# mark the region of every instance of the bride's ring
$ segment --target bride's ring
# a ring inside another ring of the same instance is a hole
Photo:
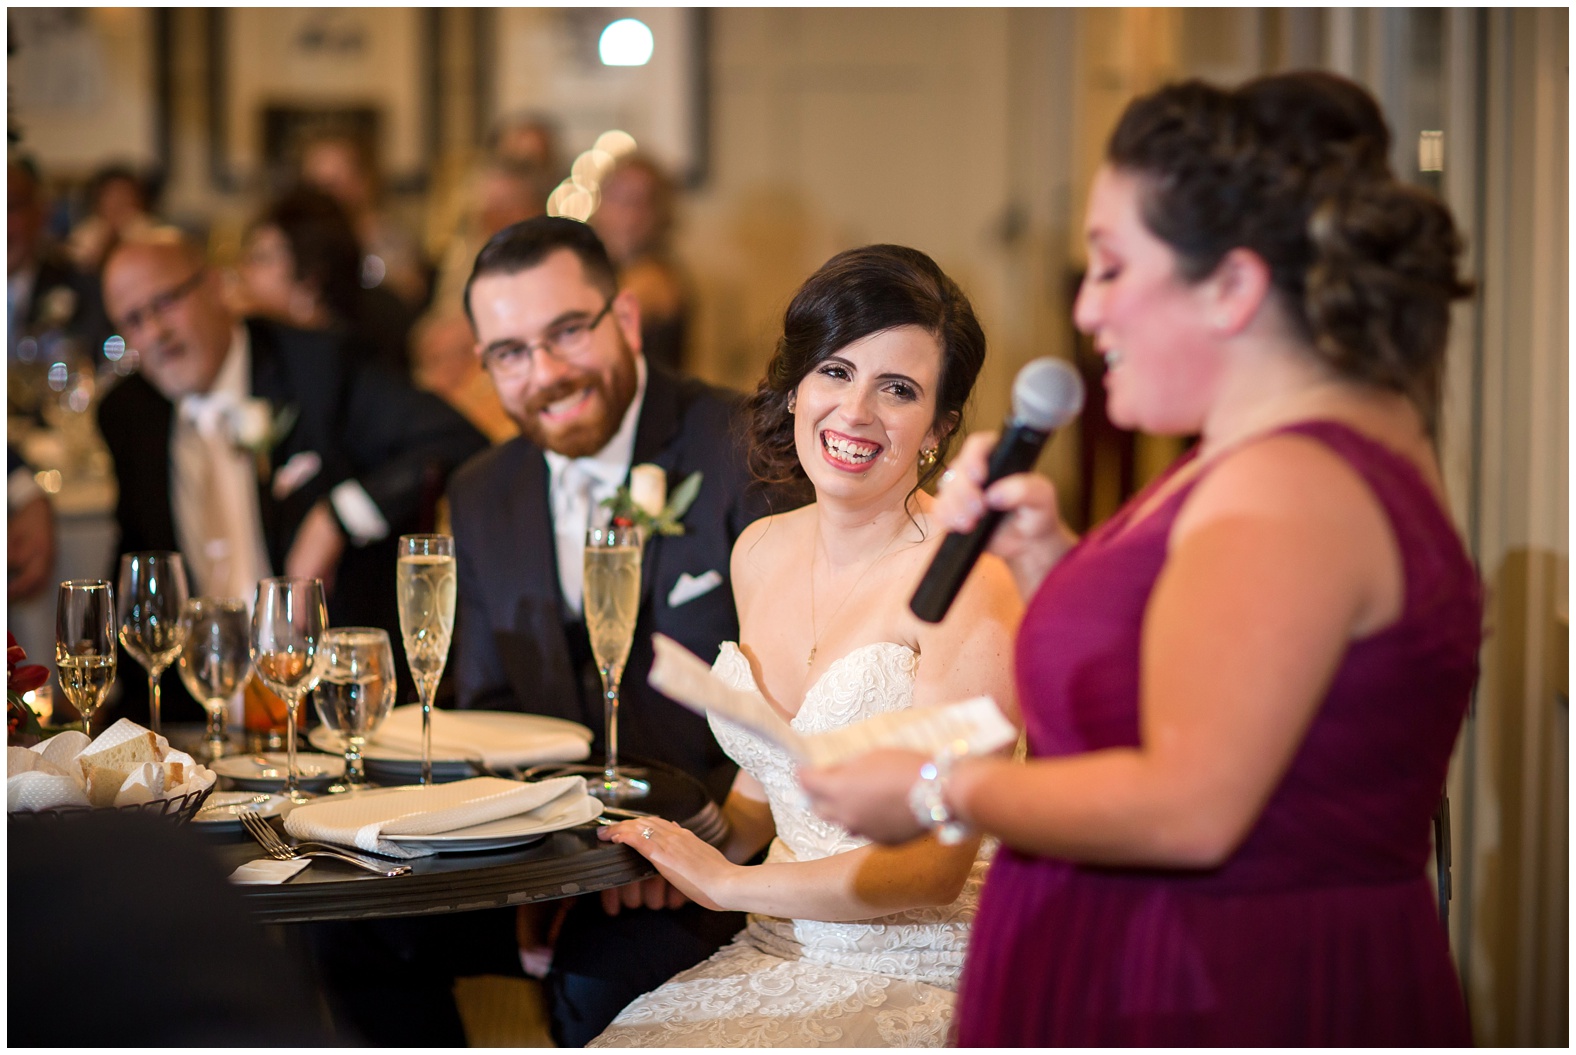
[[[649,840],[654,836],[654,828],[648,826],[641,829],[640,834],[642,838]]]

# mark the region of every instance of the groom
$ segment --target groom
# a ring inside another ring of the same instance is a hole
[[[584,625],[581,574],[585,530],[602,502],[628,481],[632,465],[661,466],[672,488],[700,472],[700,492],[682,520],[684,535],[648,539],[643,556],[641,597],[633,648],[623,677],[620,740],[625,755],[666,763],[700,780],[720,803],[736,769],[715,743],[704,720],[648,687],[652,631],[661,631],[707,658],[738,633],[728,569],[732,543],[747,524],[771,511],[766,493],[751,485],[738,433],[741,404],[735,395],[650,367],[641,354],[639,307],[633,293],[621,291],[603,245],[588,225],[563,218],[537,217],[502,230],[479,252],[465,295],[480,358],[521,436],[472,458],[450,480],[449,496],[459,575],[456,668],[460,706],[548,714],[580,722],[596,732],[593,752],[603,751],[603,703]],[[521,950],[531,946],[537,969],[550,956],[546,979],[554,1040],[562,1046],[580,1046],[598,1034],[629,1001],[714,952],[745,924],[741,915],[710,912],[692,904],[666,909],[655,883],[554,905],[521,934]],[[514,938],[512,914],[481,912],[433,921],[430,940],[409,939],[393,953],[406,962],[405,986],[428,976],[427,998],[442,989],[434,973],[496,973],[504,969],[498,942]],[[426,1014],[395,1016],[401,1043],[463,1043],[463,1037],[410,1037],[411,1018],[458,1021],[444,1009],[429,1007]],[[384,1001],[425,1001],[362,976],[362,992],[381,988]],[[467,949],[438,969],[429,951]],[[356,1023],[375,1044],[381,1015]]]

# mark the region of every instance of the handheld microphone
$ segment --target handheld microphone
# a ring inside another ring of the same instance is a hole
[[[1085,396],[1082,379],[1071,365],[1060,359],[1045,357],[1030,361],[1018,373],[1013,386],[1013,413],[989,459],[986,486],[1007,476],[1031,470],[1052,433],[1070,421],[1081,411]],[[987,510],[973,530],[966,534],[948,533],[911,600],[910,608],[922,621],[940,623],[1004,515],[1003,511]]]

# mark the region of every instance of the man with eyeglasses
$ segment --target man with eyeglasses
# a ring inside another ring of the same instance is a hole
[[[119,551],[178,550],[185,557],[191,594],[254,598],[257,579],[274,574],[323,578],[332,625],[376,625],[398,635],[394,569],[398,534],[427,527],[443,482],[456,465],[485,446],[487,441],[444,402],[374,368],[357,366],[342,354],[338,335],[302,331],[258,319],[237,320],[224,305],[218,274],[180,233],[167,228],[119,246],[105,263],[105,306],[141,368],[106,395],[99,409],[99,425],[113,460],[118,486]],[[196,719],[204,714],[171,673],[163,685],[166,720]],[[145,703],[136,678],[121,678],[125,693],[116,711],[142,721]]]
[[[640,610],[621,690],[620,739],[623,756],[671,764],[702,781],[718,801],[725,797],[736,768],[716,744],[705,721],[647,686],[654,630],[676,638],[699,655],[712,656],[738,632],[729,576],[732,543],[747,524],[770,511],[771,495],[752,485],[734,426],[743,406],[738,396],[648,366],[641,352],[639,307],[633,293],[619,290],[606,250],[588,224],[539,216],[499,231],[478,254],[465,297],[479,356],[522,435],[481,454],[456,471],[449,492],[458,566],[458,616],[455,645],[459,706],[546,714],[574,720],[595,731],[594,755],[603,750],[604,705],[583,619],[581,577],[585,530],[637,464],[663,467],[672,488],[696,471],[702,474],[698,497],[683,519],[684,535],[646,540]],[[450,993],[451,974],[544,972],[553,1036],[561,1046],[580,1046],[598,1034],[629,1001],[714,952],[744,925],[743,917],[686,904],[659,879],[523,913],[518,936],[511,909],[377,928],[386,943],[376,952],[330,965],[330,982],[370,1043],[463,1044]],[[431,1032],[410,1033],[416,1019]]]

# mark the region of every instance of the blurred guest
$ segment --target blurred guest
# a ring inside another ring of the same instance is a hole
[[[78,270],[68,257],[46,238],[48,204],[38,169],[30,160],[13,158],[8,164],[8,297],[7,302],[8,362],[41,365],[75,356],[102,355],[103,342],[110,334],[95,278]],[[14,405],[19,393],[12,390],[11,399]],[[57,346],[64,340],[69,348]]]
[[[13,822],[7,836],[8,1043],[20,1047],[109,1047],[312,1046],[355,1042],[356,1037],[332,1035],[320,1021],[319,1002],[308,966],[264,933],[209,846],[192,828],[138,812],[103,810],[64,821]]]
[[[8,443],[8,470],[7,485],[8,507],[7,530],[8,602],[24,602],[39,597],[53,584],[53,573],[57,548],[54,513],[50,498],[36,482],[33,470]]]
[[[361,285],[369,289],[388,288],[414,312],[424,308],[430,289],[428,269],[415,236],[396,221],[382,206],[382,182],[370,152],[362,138],[341,134],[327,134],[312,138],[302,148],[300,174],[303,182],[334,197],[349,215],[364,254],[359,272]]]
[[[344,336],[350,354],[376,363],[401,376],[409,376],[409,335],[415,318],[407,305],[385,287],[362,288],[361,248],[346,212],[332,196],[302,187],[271,202],[248,229],[237,270],[240,282],[236,312],[263,316],[306,330],[334,331]]]
[[[496,390],[474,355],[474,337],[464,308],[464,289],[479,249],[496,233],[513,224],[543,214],[552,184],[543,169],[516,162],[491,160],[473,176],[466,218],[445,252],[431,309],[418,323],[413,338],[416,382],[418,386],[442,396],[496,443],[517,435],[518,427],[502,407]]]
[[[109,253],[119,241],[146,233],[153,225],[149,187],[144,178],[128,165],[112,164],[99,169],[89,180],[86,191],[87,216],[71,230],[66,247],[77,267],[87,273],[98,274]]]
[[[1018,638],[1017,673],[1031,756],[1027,764],[888,751],[800,777],[822,817],[885,841],[904,841],[934,824],[968,825],[1002,840],[980,906],[961,989],[960,1046],[1465,1046],[1473,1037],[1426,868],[1431,824],[1476,675],[1483,602],[1478,576],[1449,517],[1434,443],[1451,302],[1467,292],[1456,271],[1462,244],[1446,206],[1389,170],[1390,135],[1375,101],[1357,84],[1325,73],[1267,76],[1230,91],[1188,81],[1134,100],[1121,117],[1090,195],[1085,228],[1091,258],[1074,317],[1105,357],[1109,417],[1123,427],[1203,439],[1167,473],[1081,542],[1070,537],[1047,479],[1023,473],[982,488],[991,436],[970,439],[938,501],[937,516],[954,530],[971,530],[986,506],[1008,514],[991,541],[1031,600]]]
[[[600,205],[590,219],[618,270],[621,287],[634,293],[641,305],[643,347],[648,360],[679,372],[686,364],[686,335],[689,313],[687,282],[671,251],[675,191],[672,181],[653,159],[636,152],[620,156],[602,181]]]
[[[555,182],[564,176],[562,157],[559,147],[560,134],[558,122],[546,114],[523,110],[501,118],[490,132],[487,141],[487,153],[494,159],[535,168],[544,172]]]
[[[393,569],[398,535],[428,527],[441,484],[455,465],[485,445],[485,440],[441,400],[415,391],[397,377],[349,358],[337,333],[304,331],[256,318],[240,322],[225,305],[219,279],[198,250],[176,232],[162,231],[114,250],[105,269],[106,301],[128,342],[140,352],[141,371],[113,389],[99,407],[99,421],[119,482],[120,551],[178,550],[185,556],[193,593],[252,598],[257,580],[273,573],[324,579],[332,624],[377,626],[398,635]],[[174,721],[203,714],[171,677],[165,687],[165,716]],[[127,708],[140,679],[125,679]]]

